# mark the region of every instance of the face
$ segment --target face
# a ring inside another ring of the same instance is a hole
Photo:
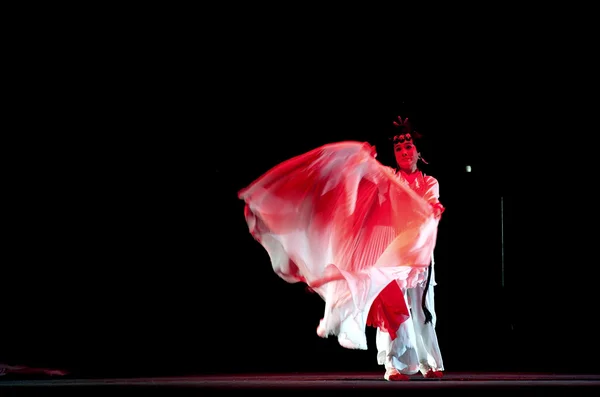
[[[402,170],[411,172],[415,170],[418,159],[418,153],[416,147],[412,141],[407,141],[409,142],[398,143],[394,145],[395,157],[398,167]]]

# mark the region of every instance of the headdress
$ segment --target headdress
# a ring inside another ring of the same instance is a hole
[[[390,139],[394,145],[401,144],[405,142],[411,142],[414,144],[418,143],[423,136],[420,133],[414,130],[407,117],[403,121],[401,116],[397,116],[397,121],[393,121],[394,129],[394,135]],[[419,152],[419,159],[426,164],[429,164],[422,157]]]
[[[397,121],[393,121],[393,124],[396,128],[393,137],[389,139],[391,139],[394,145],[400,143],[411,141],[413,142],[417,139],[421,138],[421,134],[413,130],[407,116],[403,121],[401,116],[397,116]]]

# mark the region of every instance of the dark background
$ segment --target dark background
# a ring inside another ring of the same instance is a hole
[[[594,157],[583,154],[594,142],[583,119],[590,105],[572,90],[578,75],[547,63],[554,53],[533,55],[523,48],[485,53],[430,52],[428,59],[388,49],[321,39],[307,43],[290,37],[282,47],[263,32],[246,31],[225,44],[202,40],[135,40],[115,48],[81,53],[79,66],[42,75],[31,72],[27,81],[32,90],[22,90],[10,140],[4,147],[7,160],[5,226],[0,338],[0,363],[63,368],[79,376],[139,376],[276,371],[349,371],[378,370],[373,329],[369,329],[369,351],[350,351],[339,347],[335,338],[321,339],[315,334],[324,304],[301,285],[289,285],[273,274],[267,253],[248,233],[237,192],[277,163],[326,143],[343,140],[365,140],[377,146],[380,160],[393,165],[387,134],[396,115],[408,116],[428,140],[425,171],[437,177],[446,211],[440,225],[436,251],[438,335],[447,371],[519,370],[565,372],[598,372],[598,344],[594,325],[597,303],[592,272],[597,262],[593,234],[594,199],[589,190]],[[49,59],[61,59],[56,46]]]

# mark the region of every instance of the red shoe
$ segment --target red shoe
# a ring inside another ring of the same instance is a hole
[[[387,368],[384,377],[384,379],[388,381],[407,381],[411,378],[408,375],[402,374],[398,372],[395,368]]]
[[[431,369],[429,369],[426,374],[423,375],[425,378],[432,379],[434,378],[439,379],[443,377],[443,372],[441,371],[434,371]]]

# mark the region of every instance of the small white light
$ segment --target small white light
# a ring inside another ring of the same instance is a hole
[[[465,169],[467,173],[468,172],[471,172],[471,167],[470,165],[466,165]]]

